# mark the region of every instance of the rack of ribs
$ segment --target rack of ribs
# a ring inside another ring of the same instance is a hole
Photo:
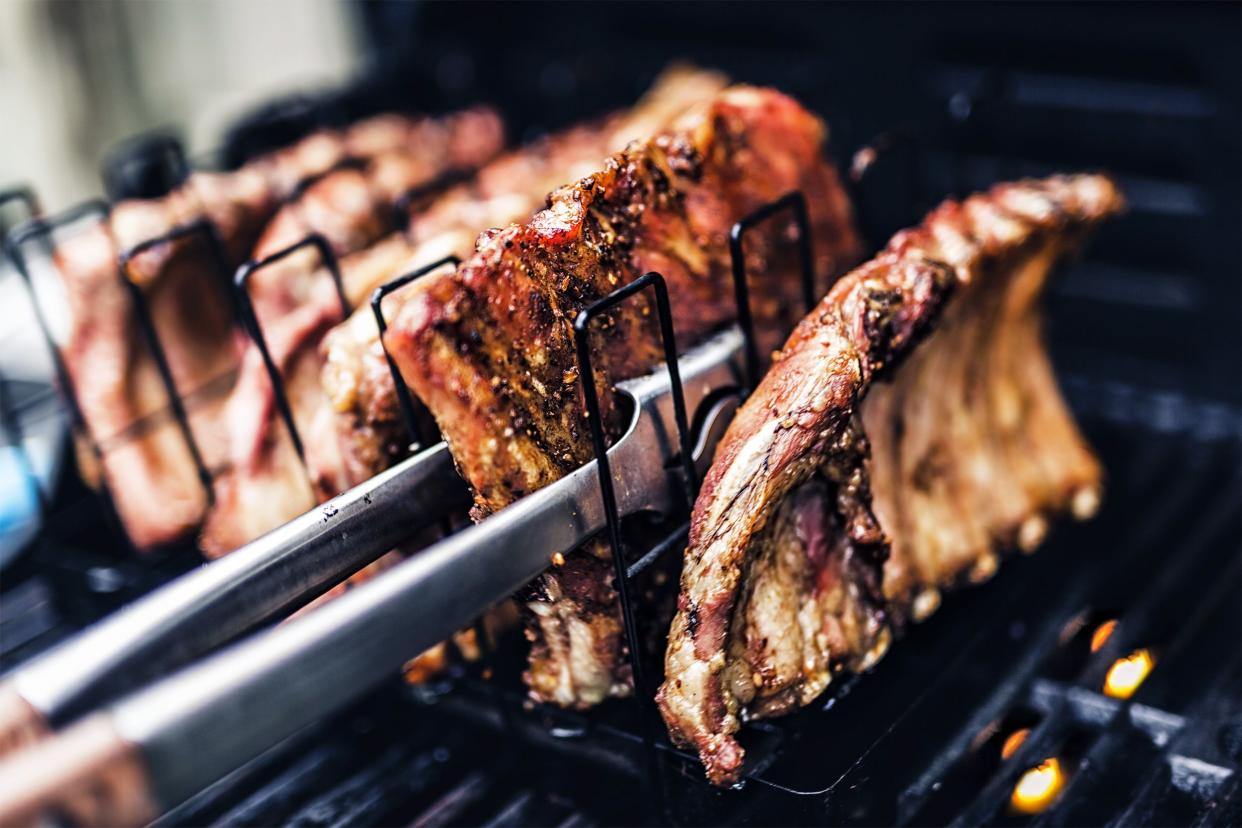
[[[263,239],[265,224],[281,218],[280,205],[308,177],[323,175],[346,159],[360,159],[391,183],[394,160],[407,157],[417,185],[432,169],[473,160],[481,163],[501,148],[498,120],[489,110],[473,110],[443,119],[415,119],[382,115],[341,132],[323,131],[230,173],[193,172],[182,186],[160,199],[124,201],[114,207],[107,222],[76,233],[56,247],[56,261],[69,303],[71,324],[63,350],[66,364],[90,434],[102,451],[102,469],[89,452],[79,451],[88,483],[106,479],[122,522],[134,546],[143,550],[184,538],[201,522],[208,502],[189,449],[168,412],[169,401],[152,356],[140,335],[133,308],[118,273],[118,253],[205,217],[222,243],[227,262],[215,263],[201,240],[186,238],[156,246],[131,259],[125,275],[141,288],[171,370],[173,381],[188,408],[190,425],[209,468],[221,464],[228,448],[215,426],[242,359],[243,345],[234,327],[226,267],[238,264]],[[426,151],[411,142],[442,133],[455,137],[451,151],[441,138]],[[332,184],[330,173],[319,184]]]
[[[182,537],[196,525],[206,506],[206,497],[189,449],[168,411],[169,401],[153,358],[142,338],[130,298],[120,282],[117,253],[205,215],[214,223],[230,258],[243,259],[272,207],[271,192],[262,176],[249,168],[227,176],[196,174],[179,190],[160,200],[122,202],[113,208],[109,222],[84,229],[56,247],[56,263],[65,291],[71,323],[61,351],[90,436],[101,449],[102,464],[79,442],[80,467],[90,484],[105,479],[130,540],[139,550],[158,546]],[[147,251],[131,260],[126,276],[143,288],[177,388],[183,391],[192,428],[198,432],[231,382],[237,359],[227,287],[200,240],[184,240]],[[203,444],[203,453],[213,457],[216,447]],[[204,194],[201,208],[197,192]]]
[[[633,109],[559,132],[504,156],[484,167],[471,181],[454,188],[411,219],[409,234],[417,246],[406,267],[407,271],[449,255],[468,256],[480,231],[525,219],[546,204],[547,193],[565,182],[592,173],[602,159],[634,140],[654,134],[692,106],[720,92],[727,83],[721,74],[685,66],[667,68]],[[409,442],[390,372],[381,347],[375,319],[369,308],[361,308],[325,338],[322,382],[334,410],[347,480],[356,485],[388,467],[403,456]],[[407,294],[398,291],[385,301],[386,314],[393,319]]]
[[[675,67],[666,72],[633,110],[572,128],[506,154],[483,166],[468,182],[454,187],[411,214],[406,232],[392,234],[361,251],[344,256],[340,266],[346,295],[355,312],[341,324],[339,299],[325,271],[315,269],[313,250],[256,273],[250,290],[273,357],[280,370],[305,450],[305,469],[276,414],[272,389],[257,349],[249,348],[223,419],[229,447],[229,466],[215,481],[216,500],[199,538],[200,547],[211,557],[222,555],[386,468],[403,456],[409,444],[373,314],[365,299],[375,287],[401,273],[451,253],[466,253],[481,229],[513,221],[537,209],[551,187],[600,158],[641,129],[669,119],[723,87],[724,81],[717,73]],[[339,200],[356,208],[337,211],[335,217],[357,216],[350,229],[360,232],[375,215],[358,171],[340,171],[314,185],[333,184],[344,191]],[[334,233],[327,222],[308,227],[305,214],[291,211],[268,228],[275,241],[260,245],[256,259],[302,237],[284,230],[302,220],[302,230],[319,229],[334,245],[348,233]],[[395,294],[386,304],[396,306],[402,298]]]
[[[668,129],[609,158],[602,169],[550,194],[547,207],[528,222],[483,234],[474,254],[455,271],[416,282],[384,338],[406,382],[432,413],[475,499],[474,516],[479,519],[580,467],[594,456],[583,413],[572,325],[578,311],[650,269],[664,274],[672,301],[678,344],[684,348],[734,317],[727,236],[734,221],[795,189],[808,195],[817,276],[823,284],[855,261],[860,249],[847,200],[832,166],[823,156],[824,125],[792,99],[773,90],[734,86],[682,116]],[[617,603],[601,543],[570,554],[531,587],[526,597],[528,638],[533,642],[527,678],[534,699],[582,708],[630,691]],[[653,308],[637,299],[606,316],[597,327],[591,351],[605,423],[615,433],[622,420],[611,388],[616,382],[645,373],[663,360]],[[749,273],[760,275],[752,295],[763,297],[754,314],[765,332],[794,323],[800,306],[797,258],[787,240],[789,225],[773,223],[748,240]]]
[[[276,415],[272,388],[256,348],[249,348],[223,418],[229,461],[215,483],[216,500],[200,536],[200,547],[211,557],[222,555],[389,466],[409,445],[367,297],[376,286],[430,259],[467,250],[480,229],[512,220],[533,210],[549,188],[577,166],[599,160],[612,136],[641,114],[647,121],[672,107],[684,110],[706,85],[716,89],[723,85],[716,75],[698,70],[674,70],[664,77],[634,112],[567,130],[485,164],[472,178],[413,210],[405,230],[373,241],[381,216],[376,210],[376,185],[356,169],[335,171],[309,188],[299,202],[316,210],[286,208],[271,224],[254,258],[269,254],[315,230],[339,251],[346,251],[351,239],[370,238],[371,246],[343,256],[340,267],[347,300],[357,310],[344,324],[333,284],[309,250],[256,273],[249,290],[274,360],[280,369],[305,449],[305,469]],[[321,200],[307,204],[306,197],[322,195]]]
[[[940,588],[985,579],[995,571],[999,552],[1015,546],[1030,552],[1042,539],[1050,517],[1062,512],[1088,518],[1099,504],[1101,471],[1063,402],[1042,343],[1039,299],[1053,265],[1080,245],[1087,231],[1122,208],[1122,197],[1109,178],[1085,175],[998,185],[987,193],[941,205],[917,228],[899,233],[875,259],[844,277],[798,326],[725,435],[695,505],[658,703],[675,742],[697,749],[712,783],[727,784],[739,780],[744,753],[734,736],[744,720],[780,715],[810,702],[824,690],[835,670],[865,670],[885,653],[892,631],[935,610]]]

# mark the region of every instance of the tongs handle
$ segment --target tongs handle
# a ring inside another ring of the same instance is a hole
[[[598,503],[598,482],[593,464],[426,550],[378,578],[295,621],[223,651],[141,691],[0,763],[0,825],[26,825],[49,813],[66,812],[82,825],[133,825],[145,822],[298,730],[310,718],[334,710],[396,670],[410,656],[452,635],[462,619],[478,614],[498,597],[512,593],[550,563],[549,554],[558,548],[566,550],[605,523],[599,505],[585,513],[577,510],[579,492]],[[193,762],[185,750],[193,745]]]

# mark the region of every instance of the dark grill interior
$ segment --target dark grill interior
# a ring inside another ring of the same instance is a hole
[[[517,640],[498,641],[490,659],[427,687],[411,688],[396,679],[330,721],[317,723],[165,816],[163,824],[444,825],[695,823],[1231,825],[1242,821],[1242,651],[1238,638],[1242,535],[1242,432],[1240,426],[1239,108],[1237,6],[1013,7],[984,14],[975,7],[660,6],[459,7],[378,3],[359,9],[373,34],[375,67],[418,91],[410,109],[434,108],[476,99],[498,101],[520,139],[631,100],[668,58],[681,56],[790,91],[830,121],[838,163],[882,133],[893,142],[860,187],[859,205],[869,239],[876,244],[942,198],[1011,177],[1102,167],[1117,175],[1132,205],[1053,286],[1049,335],[1066,392],[1107,469],[1108,489],[1102,513],[1087,525],[1061,526],[1037,555],[1010,558],[991,583],[949,595],[932,619],[911,629],[870,675],[838,681],[814,706],[788,718],[749,725],[744,732],[750,773],[739,791],[711,790],[695,760],[669,747],[649,702],[613,701],[586,715],[530,706],[520,682],[522,648]],[[69,472],[48,502],[49,525],[22,560],[5,572],[0,610],[0,668],[7,669],[125,602],[199,563],[192,549],[141,562],[120,552],[97,499]],[[232,131],[221,154],[230,163],[324,122],[379,109],[397,96],[389,85],[365,82],[337,97],[275,104]],[[109,194],[158,192],[184,174],[183,154],[149,139],[132,145],[109,163]],[[1022,772],[1055,755],[1067,785],[1052,809],[1020,816],[1007,803]],[[1140,647],[1153,653],[1156,669],[1131,698],[1121,702],[1100,692],[1110,665]],[[25,431],[58,409],[53,394],[30,384],[6,383],[5,406]],[[675,521],[650,532],[680,550],[686,528]],[[1020,728],[1030,732],[1005,761],[1001,746]],[[641,714],[658,733],[654,758],[644,742]],[[1093,652],[1091,635],[1110,619],[1118,625]],[[637,580],[668,577],[668,554]],[[628,550],[636,560],[653,547],[650,538]],[[662,645],[643,652],[654,671]]]

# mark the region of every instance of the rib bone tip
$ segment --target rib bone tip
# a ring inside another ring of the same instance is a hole
[[[987,553],[978,558],[969,571],[968,578],[972,584],[979,584],[987,581],[995,574],[998,568],[999,564],[998,558],[995,554]]]
[[[1020,550],[1025,554],[1031,554],[1042,544],[1048,533],[1048,523],[1045,517],[1041,515],[1032,515],[1023,521],[1019,529],[1017,543]]]
[[[1071,512],[1074,518],[1081,521],[1088,520],[1096,515],[1100,507],[1102,499],[1101,493],[1098,486],[1082,486],[1074,492],[1071,501]]]
[[[940,591],[932,586],[919,592],[912,603],[911,610],[911,617],[916,622],[922,622],[933,614],[940,607],[941,597]]]

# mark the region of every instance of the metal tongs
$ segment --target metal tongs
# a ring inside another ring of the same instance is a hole
[[[251,637],[125,697],[0,765],[0,823],[12,825],[60,809],[88,822],[134,823],[153,818],[318,719],[339,709],[397,671],[409,659],[446,638],[545,570],[554,554],[574,548],[607,527],[603,488],[611,488],[617,514],[665,513],[685,503],[685,472],[677,467],[681,444],[690,445],[694,473],[702,473],[737,404],[745,372],[746,336],[734,325],[645,377],[618,384],[618,394],[633,406],[628,428],[606,453],[612,485],[603,487],[598,459],[475,525],[450,536],[314,612]],[[25,698],[44,709],[70,710],[170,644],[228,638],[325,581],[325,574],[382,554],[402,537],[439,516],[456,485],[446,446],[442,443],[246,547],[154,593],[19,672],[13,682]],[[691,441],[684,430],[687,410],[699,426]],[[254,571],[274,566],[282,575],[273,579]]]

